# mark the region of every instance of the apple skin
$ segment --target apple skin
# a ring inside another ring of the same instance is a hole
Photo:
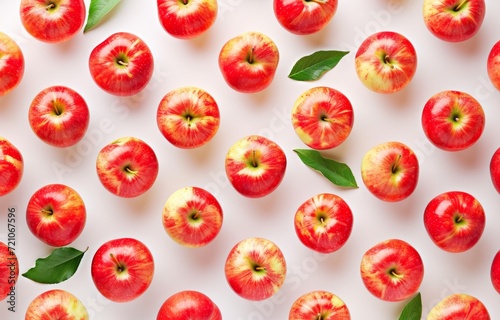
[[[45,88],[35,96],[31,103],[28,113],[28,119],[30,126],[35,134],[43,141],[51,146],[63,148],[72,146],[76,144],[84,137],[89,125],[90,119],[90,113],[86,102],[82,96],[74,90],[65,86],[58,85]]]
[[[296,233],[300,241],[307,247],[318,252],[326,254],[334,252],[340,249],[346,243],[350,236],[353,225],[353,217],[351,209],[345,201],[337,195],[329,193],[320,193],[308,199],[300,205],[295,214],[294,219],[294,225]]]
[[[192,186],[179,189],[170,195],[164,206],[162,214],[162,223],[165,230],[172,239],[179,244],[189,247],[201,247],[206,245],[213,241],[220,231],[223,223],[223,211],[221,205],[213,195],[204,189]]]
[[[273,5],[274,13],[280,25],[293,34],[302,35],[308,35],[316,33],[325,28],[335,15],[338,5],[338,0],[286,0],[274,0]]]
[[[31,233],[37,238],[50,246],[59,247],[65,246],[71,243],[79,237],[85,227],[86,221],[86,208],[83,200],[76,190],[64,184],[48,184],[35,191],[28,201],[26,212],[26,222]]]
[[[440,248],[448,252],[457,253],[464,252],[475,246],[480,239],[485,228],[486,219],[483,207],[477,199],[468,193],[461,191],[449,191],[440,194],[430,200],[425,209],[423,220],[425,228],[432,241]]]
[[[316,290],[304,294],[294,301],[290,309],[288,320],[351,320],[350,312],[345,302],[336,295],[330,292],[323,290]]]
[[[169,91],[162,99],[159,104],[156,117],[158,127],[163,136],[173,145],[179,148],[190,149],[200,147],[206,144],[214,137],[218,130],[220,125],[220,112],[216,101],[209,93],[202,89],[192,86],[186,86]]]
[[[445,90],[435,94],[428,99],[422,111],[421,121],[423,130],[426,136],[432,144],[441,149],[447,151],[460,151],[469,148],[478,141],[484,131],[485,123],[485,113],[479,101],[467,93],[454,90]]]
[[[500,250],[495,253],[495,254],[491,263],[490,273],[490,277],[492,285],[495,290],[499,295],[500,293]]]
[[[262,91],[270,86],[274,78],[279,62],[279,52],[277,47],[273,40],[266,35],[260,32],[245,32],[230,39],[223,45],[219,53],[218,60],[219,67],[224,79],[229,86],[236,91],[243,93],[254,93]]]
[[[490,81],[497,90],[500,90],[500,39],[492,46],[488,55],[486,65],[487,73]]]
[[[6,243],[0,241],[0,301],[5,300],[8,295],[16,284],[19,276],[19,263],[16,255],[14,251],[9,249]]]
[[[222,315],[217,305],[205,294],[194,290],[183,290],[185,291],[180,291],[172,295],[164,301],[158,312],[156,320],[184,320],[188,319],[205,320],[222,320]]]
[[[252,301],[261,301],[272,297],[282,286],[285,280],[287,268],[285,258],[279,247],[271,241],[263,238],[254,237],[242,240],[235,245],[230,251],[226,259],[224,272],[228,283],[235,293],[242,298]]]
[[[218,11],[218,4],[217,0],[157,0],[157,5],[159,21],[166,32],[176,38],[185,40],[195,38],[207,32],[212,26],[215,23]]]
[[[500,147],[494,151],[494,152],[490,160],[489,168],[491,181],[492,181],[493,186],[498,193],[500,193]]]
[[[142,242],[133,238],[116,238],[108,241],[102,244],[94,254],[91,265],[91,277],[98,291],[106,298],[114,302],[129,302],[136,299],[144,293],[149,287],[153,279],[155,268],[153,256],[148,247]]]
[[[444,298],[433,307],[429,312],[427,316],[427,320],[453,320],[457,319],[464,320],[490,320],[490,315],[485,305],[477,298],[468,294],[458,293],[454,293]]]
[[[476,35],[480,29],[484,19],[486,9],[484,0],[470,0],[466,1],[460,0],[424,0],[423,11],[424,22],[428,30],[435,36],[443,41],[452,42],[461,42],[469,39]]]
[[[258,198],[266,196],[273,192],[281,183],[285,175],[287,163],[286,155],[280,146],[268,138],[258,135],[251,135],[242,138],[235,142],[230,148],[225,157],[225,170],[229,181],[238,193],[246,197],[253,198]]]
[[[394,202],[401,201],[409,197],[417,187],[419,175],[419,163],[415,154],[411,148],[401,142],[395,141],[388,141],[377,145],[368,151],[363,157],[361,167],[361,173],[363,182],[369,191],[376,197],[381,200],[389,202]]]
[[[420,287],[424,274],[424,267],[422,259],[417,250],[407,242],[400,239],[389,239],[378,243],[366,251],[361,260],[360,272],[363,283],[370,293],[374,296],[384,301],[395,302],[404,300],[416,293]]]
[[[19,85],[23,78],[25,69],[25,62],[24,55],[21,48],[19,46],[10,36],[5,33],[0,31],[0,97],[5,96]]]
[[[8,194],[17,188],[20,183],[21,182],[24,170],[24,161],[21,153],[17,147],[4,137],[0,137],[0,197]]]
[[[134,95],[142,91],[150,81],[152,77],[154,69],[154,59],[151,50],[143,40],[134,34],[126,32],[115,32],[93,48],[89,57],[89,67],[91,76],[97,85],[107,93],[118,96],[129,96]]]
[[[87,309],[83,303],[74,295],[66,290],[58,289],[50,289],[40,294],[33,299],[28,306],[25,313],[25,320],[63,319],[74,320],[89,320],[89,315]]]
[[[337,90],[329,87],[320,86],[311,88],[302,93],[295,101],[292,110],[292,124],[296,133],[302,142],[313,149],[320,150],[330,149],[338,146],[346,140],[352,130],[354,119],[354,114],[352,105],[349,100],[344,94]]]
[[[99,151],[96,163],[96,169],[99,180],[108,191],[117,196],[125,198],[131,198],[140,196],[151,188],[156,180],[159,170],[159,165],[158,160],[154,151],[147,143],[140,139],[128,136],[119,138],[107,144]]]
[[[23,25],[27,32],[40,41],[48,43],[58,43],[67,41],[76,36],[83,27],[86,17],[86,8],[84,0],[21,0],[20,5],[20,17]]]
[[[402,90],[411,82],[416,72],[418,62],[416,50],[408,38],[399,33],[390,31],[381,31],[368,36],[361,44],[358,49],[355,56],[355,69],[358,77],[365,87],[377,93],[386,94],[394,93]]]

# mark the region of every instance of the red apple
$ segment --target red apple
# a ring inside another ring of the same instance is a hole
[[[225,170],[229,180],[232,185],[241,195],[252,198],[264,197],[274,191],[280,184],[283,179],[286,170],[287,162],[285,153],[279,145],[265,137],[257,135],[251,135],[242,138],[232,145],[226,155],[225,162]]]
[[[25,64],[24,56],[22,51],[18,44],[9,36],[5,33],[0,31],[0,97],[6,95],[18,86],[24,76]]]
[[[87,309],[83,303],[74,295],[66,290],[58,289],[51,289],[40,294],[33,299],[28,306],[25,313],[25,320],[63,319],[72,320],[89,320],[89,315]]]
[[[311,148],[318,150],[330,149],[338,146],[346,140],[352,130],[354,118],[353,108],[347,97],[339,91],[329,87],[313,87],[302,93],[296,100],[293,106],[292,113],[292,124],[297,135],[305,144]]]
[[[275,15],[278,21],[285,29],[294,34],[301,35],[307,35],[315,33],[325,28],[335,15],[338,5],[338,0],[273,0],[273,6]]]
[[[50,145],[63,148],[72,146],[79,142],[84,136],[89,126],[90,116],[89,110],[85,100],[79,93],[72,89],[67,87],[58,85],[49,87],[38,93],[32,101],[28,113],[28,117],[29,123],[33,131],[41,140]]]
[[[377,145],[364,154],[361,166],[361,173],[363,182],[369,191],[376,197],[384,201],[393,202],[404,200],[410,196],[416,188],[419,176],[419,163],[415,154],[411,148],[401,142],[395,141],[389,141]]]
[[[273,296],[282,286],[285,280],[287,268],[285,258],[279,247],[271,241],[263,238],[248,238],[239,242],[232,248],[227,257],[224,270],[227,281],[230,286],[236,294],[245,299],[253,301],[259,301],[267,299]]]
[[[490,316],[486,307],[478,298],[467,294],[459,293],[454,293],[439,301],[428,313],[427,320],[458,320],[456,319],[465,320],[490,320]]]
[[[66,246],[76,240],[82,232],[86,223],[86,208],[83,200],[79,194],[72,188],[63,184],[48,184],[37,190],[29,199],[26,211],[26,222],[30,230],[34,236],[43,242],[51,246],[58,247]]]
[[[449,42],[459,42],[467,40],[477,34],[481,27],[485,16],[485,0],[424,0],[423,11],[424,22],[429,31],[435,36],[440,39]]]
[[[446,90],[435,94],[427,101],[423,108],[421,121],[424,132],[430,142],[440,149],[447,151],[458,151],[463,150],[473,145],[481,136],[484,130],[485,124],[485,113],[480,103],[472,96],[464,92],[450,90]]]
[[[143,294],[149,287],[152,281],[154,273],[154,262],[152,254],[147,246],[142,242],[133,238],[119,238],[107,241],[98,248],[93,257],[91,265],[91,277],[98,291],[106,298],[115,302],[128,302],[134,300]]]
[[[150,49],[144,41],[136,35],[125,32],[118,32],[111,35],[93,49],[90,54],[89,61],[89,67],[91,76],[97,85],[107,93],[118,96],[129,96],[137,94],[145,88],[152,78],[154,67],[154,61],[152,53]]]
[[[185,291],[180,291],[172,295],[163,303],[158,312],[156,320],[185,320],[189,319],[204,320],[222,320],[222,315],[217,305],[206,295],[198,291],[190,290],[183,290]]]
[[[105,188],[113,194],[125,198],[130,198],[140,196],[151,188],[156,180],[159,170],[159,164],[154,150],[144,141],[134,137],[123,137],[113,141],[105,146],[99,151],[96,163],[96,170],[100,181]]]
[[[369,292],[376,297],[384,301],[388,301],[392,302],[405,300],[416,293],[420,287],[424,273],[424,266],[420,255],[415,248],[405,241],[398,239],[388,239],[375,245],[365,252],[362,258],[360,268],[361,276],[363,283]]]
[[[495,254],[491,263],[490,272],[490,277],[492,285],[496,292],[500,294],[500,250]]]
[[[215,22],[218,10],[218,4],[217,0],[157,0],[158,17],[162,26],[168,34],[180,39],[191,39],[199,36],[209,30]]]
[[[0,197],[5,195],[13,191],[18,186],[21,181],[23,175],[24,169],[24,161],[22,155],[18,149],[8,140],[3,137],[0,137]]]
[[[306,246],[311,249],[321,253],[331,253],[337,251],[346,243],[350,236],[353,225],[353,217],[351,209],[345,201],[337,195],[329,193],[320,193],[308,199],[300,205],[295,214],[294,219],[294,224],[296,233],[300,241]]]
[[[202,89],[191,86],[187,86],[172,90],[163,97],[158,107],[156,116],[158,128],[166,139],[175,146],[181,148],[197,148],[209,142],[215,135],[219,128],[220,122],[220,115],[218,106],[215,100],[209,93]]]
[[[452,253],[464,252],[475,246],[482,236],[485,226],[485,215],[483,207],[477,199],[468,193],[460,191],[449,191],[440,194],[433,198],[426,206],[423,219],[425,228],[431,239],[439,248]]]
[[[488,55],[486,63],[486,67],[488,76],[491,82],[496,89],[500,91],[500,39],[492,46]]]
[[[357,75],[362,83],[369,89],[375,92],[385,94],[394,93],[399,91],[406,87],[411,81],[416,73],[417,63],[417,55],[414,47],[408,38],[399,33],[390,31],[381,31],[368,36],[361,44],[358,49],[355,56],[355,68]]]
[[[330,292],[322,290],[315,290],[302,295],[293,303],[290,309],[288,320],[350,320],[351,318],[349,310],[345,302],[336,295]]]
[[[500,193],[500,148],[497,148],[491,157],[489,167],[490,175],[493,186],[498,193]]]
[[[83,26],[86,18],[86,9],[84,0],[21,0],[20,5],[20,15],[21,21],[24,27],[34,38],[47,43],[58,43],[66,41],[76,36]]]
[[[19,263],[15,251],[11,250],[6,243],[0,241],[0,301],[4,300],[10,295],[14,294],[14,300],[15,298],[15,287],[18,279],[19,273]],[[6,301],[9,303],[9,300]]]
[[[232,38],[225,43],[221,49],[218,59],[219,67],[225,81],[231,88],[239,92],[246,93],[253,93],[261,91],[269,87],[274,78],[279,61],[279,52],[277,47],[273,40],[263,33],[257,32],[246,32]]]
[[[221,229],[223,220],[223,211],[217,199],[210,193],[204,189],[197,187],[186,187],[177,190],[169,196],[163,208],[162,217],[163,226],[168,235],[176,242],[187,247],[199,247],[204,246],[211,242],[219,233]]]

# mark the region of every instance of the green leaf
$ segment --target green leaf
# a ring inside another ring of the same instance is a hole
[[[421,294],[417,293],[405,306],[402,311],[401,316],[400,314],[399,320],[420,320],[422,315],[422,307]]]
[[[77,269],[84,254],[88,248],[84,252],[70,247],[55,248],[48,257],[36,259],[35,267],[33,267],[21,275],[38,283],[49,284],[54,284],[62,282],[73,276]]]
[[[334,184],[343,187],[358,188],[357,184],[351,170],[348,165],[331,159],[324,158],[319,152],[315,150],[299,149],[295,149],[294,152],[296,152],[303,163],[319,172]]]
[[[84,33],[97,26],[100,21],[122,0],[91,0],[89,7],[88,16],[87,22],[84,28]]]
[[[322,75],[336,66],[343,57],[349,53],[349,51],[323,50],[301,58],[296,62],[289,74],[288,77],[295,80],[304,81],[311,81],[319,79]]]

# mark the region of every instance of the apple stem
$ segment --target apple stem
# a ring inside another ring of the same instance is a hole
[[[253,269],[256,271],[264,271],[265,269],[265,268],[261,266],[257,266]]]
[[[253,64],[254,60],[254,49],[256,48],[252,47],[247,61],[251,64]]]
[[[403,156],[399,155],[398,156],[396,160],[393,164],[391,168],[391,171],[392,173],[396,173],[397,169],[398,169],[399,163],[402,157]]]
[[[117,59],[117,63],[122,66],[128,66],[128,63],[124,61],[119,59],[118,61]]]
[[[391,270],[390,272],[391,276],[398,277],[396,278],[401,278],[402,276],[395,271],[397,270]]]
[[[258,165],[256,157],[256,152],[254,149],[252,152],[252,165],[253,167],[257,167]]]
[[[122,263],[117,260],[115,256],[111,253],[110,252],[110,257],[113,262],[115,263],[117,271],[120,273],[126,270],[125,266]]]
[[[49,3],[45,8],[47,11],[51,9],[55,8],[56,5],[53,3]]]
[[[53,213],[54,213],[52,208],[44,208],[43,210],[42,208],[42,213],[43,213],[49,216],[53,215]]]
[[[54,102],[54,111],[55,115],[59,116],[60,115],[62,114],[62,108],[60,108],[60,105],[56,102]]]
[[[127,166],[124,168],[127,173],[132,174],[136,174],[137,172],[136,170],[132,170],[129,166]]]
[[[390,59],[391,61],[391,59],[389,55],[385,55],[384,58],[384,63],[390,65],[390,66],[393,70],[394,66],[391,63]]]
[[[336,120],[329,118],[325,115],[326,116],[322,116],[321,119],[322,121],[329,122],[333,122]]]
[[[459,11],[464,4],[468,2],[468,0],[463,0],[460,4],[454,7],[454,11]]]
[[[199,212],[196,210],[192,212],[190,216],[190,218],[195,220],[199,218]]]

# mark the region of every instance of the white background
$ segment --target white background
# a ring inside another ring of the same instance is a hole
[[[436,302],[455,291],[470,294],[482,299],[493,319],[500,319],[499,297],[492,287],[489,276],[491,262],[500,245],[499,196],[493,188],[489,175],[489,160],[499,146],[500,94],[490,85],[486,71],[486,58],[493,44],[498,40],[500,2],[487,0],[486,16],[480,32],[471,40],[455,44],[440,41],[426,30],[422,16],[422,1],[412,0],[340,1],[336,15],[324,31],[312,36],[297,36],[287,32],[278,24],[272,9],[272,0],[219,0],[219,17],[209,32],[197,39],[189,41],[174,39],[163,30],[157,18],[156,1],[122,1],[98,28],[62,44],[46,44],[33,39],[20,25],[18,1],[2,2],[0,13],[0,29],[16,39],[26,58],[26,71],[19,87],[0,100],[0,133],[19,148],[26,160],[23,181],[14,192],[0,199],[0,238],[6,242],[7,209],[12,206],[17,209],[16,249],[22,274],[34,265],[36,258],[48,255],[52,249],[38,241],[27,229],[24,216],[28,199],[39,188],[48,183],[64,183],[76,189],[84,199],[88,213],[86,229],[71,246],[81,250],[88,249],[76,274],[65,282],[55,285],[40,285],[20,276],[16,290],[16,314],[8,313],[6,301],[0,302],[0,319],[22,319],[29,301],[47,289],[60,288],[70,291],[86,304],[92,319],[153,319],[165,299],[179,290],[194,289],[209,295],[219,306],[226,320],[286,319],[292,302],[304,293],[319,289],[330,290],[346,302],[353,319],[396,320],[405,302],[392,303],[378,300],[365,289],[359,275],[360,258],[368,248],[387,238],[400,238],[412,244],[420,253],[425,265],[425,274],[421,287],[424,317]],[[316,85],[330,86],[343,92],[353,104],[355,117],[352,133],[342,145],[322,154],[347,163],[352,169],[360,188],[347,190],[335,186],[303,164],[292,150],[306,147],[294,133],[290,119],[291,106],[300,93]],[[90,265],[93,254],[102,243],[116,237],[135,237],[149,246],[155,258],[156,270],[152,284],[145,294],[131,302],[119,304],[106,301],[95,289],[90,276]],[[120,30],[138,34],[151,47],[155,60],[154,77],[146,89],[135,97],[120,98],[106,94],[93,83],[87,65],[90,51],[108,36]],[[223,269],[227,253],[240,239],[253,236],[268,238],[280,246],[286,257],[289,272],[286,283],[275,297],[263,302],[249,302],[234,294],[225,280]],[[175,148],[164,139],[156,125],[156,112],[159,101],[169,90],[185,85],[199,86],[213,95],[221,110],[221,127],[212,141],[199,149],[183,150]],[[429,143],[422,131],[420,119],[422,107],[431,95],[445,89],[463,90],[481,101],[486,114],[486,127],[481,139],[469,150],[453,153],[438,150]],[[401,92],[389,95],[376,94],[363,87],[354,72],[354,54],[361,41],[371,33],[384,30],[397,31],[407,36],[414,45],[418,55],[417,72],[412,82]],[[275,193],[260,199],[245,199],[228,184],[224,171],[224,157],[229,147],[238,139],[249,134],[262,134],[274,140],[285,150],[288,161],[286,176]],[[160,173],[152,189],[137,199],[124,199],[112,195],[101,186],[94,171],[97,152],[107,143],[121,136],[135,136],[149,142],[160,160]],[[436,247],[427,235],[422,222],[423,211],[429,200],[438,194],[450,190],[461,190],[476,196],[486,210],[487,224],[481,241],[467,253],[449,254]],[[32,99],[42,89],[59,83],[76,89],[87,100],[91,113],[90,127],[84,140],[72,148],[56,149],[41,142],[29,128],[27,112]],[[254,94],[238,94],[225,84],[218,68],[217,57],[222,45],[233,36],[252,30],[264,32],[275,41],[280,51],[280,62],[274,82],[266,91]],[[224,210],[223,229],[209,246],[189,250],[174,243],[163,230],[160,217],[164,203],[173,191],[189,185],[204,187],[217,197]],[[418,187],[409,199],[396,203],[385,203],[372,196],[362,184],[359,167],[364,153],[374,145],[395,139],[408,144],[418,155],[421,171]],[[333,254],[321,256],[304,247],[294,233],[293,217],[298,206],[308,198],[320,192],[332,192],[344,198],[354,213],[354,228],[345,246]],[[320,49],[351,50],[338,66],[316,82],[297,82],[286,78],[296,59]]]

